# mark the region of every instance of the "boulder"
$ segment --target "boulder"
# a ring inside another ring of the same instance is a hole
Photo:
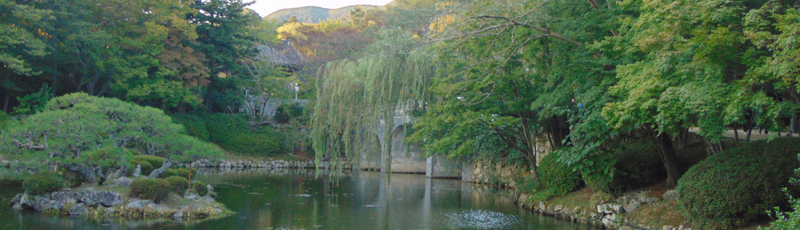
[[[51,209],[61,209],[65,206],[59,202],[55,201],[44,196],[29,196],[26,194],[20,198],[20,204],[22,209],[30,210],[34,210],[40,212]]]
[[[20,194],[18,194],[13,198],[12,199],[10,203],[12,207],[20,202],[20,200],[23,195],[21,192]]]
[[[106,207],[116,207],[124,204],[124,202],[121,195],[115,192],[107,191],[85,191],[80,192],[80,201],[86,205],[91,207],[99,205]]]
[[[175,212],[172,217],[175,220],[182,220],[184,215],[183,214],[183,210],[178,210],[180,211]]]
[[[114,213],[116,209],[113,207],[109,207],[105,209],[104,210],[104,215],[110,215]]]
[[[77,204],[80,199],[80,197],[78,193],[70,191],[63,191],[61,192],[55,192],[51,193],[51,198],[56,201],[59,202],[64,205],[71,204]]]
[[[165,211],[169,211],[170,209],[168,206],[156,204],[155,203],[151,203],[146,206],[147,210],[148,209],[161,212]]]
[[[132,198],[126,206],[127,208],[131,208],[142,209],[146,206],[152,203],[152,201],[150,200],[145,200],[136,198]]]
[[[79,204],[69,208],[69,210],[68,211],[70,215],[85,215],[89,212],[84,205],[85,204]]]
[[[663,196],[663,198],[666,202],[666,200],[677,199],[677,194],[676,190],[672,189],[674,190],[669,190],[664,193]]]
[[[114,185],[119,186],[128,186],[133,182],[132,179],[125,177],[121,177],[114,181]]]
[[[139,165],[138,164],[132,175],[135,178],[141,176],[141,166]]]

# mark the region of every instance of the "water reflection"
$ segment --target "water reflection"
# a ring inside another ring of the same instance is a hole
[[[122,221],[98,223],[77,218],[47,217],[12,212],[7,206],[0,206],[0,226],[5,226],[9,229],[388,229],[585,229],[585,226],[534,215],[515,206],[513,202],[515,194],[504,190],[497,190],[455,180],[426,179],[424,175],[388,174],[369,172],[339,173],[339,179],[331,179],[331,172],[304,170],[281,170],[267,171],[255,169],[221,171],[201,169],[198,178],[213,185],[218,195],[218,200],[238,213],[234,216],[187,225],[172,221],[139,223]],[[0,188],[0,197],[10,194],[5,188]]]

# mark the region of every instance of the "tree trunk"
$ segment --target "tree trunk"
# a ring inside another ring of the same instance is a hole
[[[10,111],[8,111],[8,107],[10,100],[10,92],[7,92],[10,90],[6,90],[6,93],[4,102],[3,111],[7,113]]]
[[[662,132],[656,136],[657,144],[659,148],[659,153],[664,165],[668,175],[667,181],[670,186],[676,186],[678,180],[681,176],[681,171],[679,163],[672,142],[671,137],[666,133]]]
[[[171,160],[165,160],[161,167],[152,171],[151,174],[147,177],[153,179],[158,177],[159,175],[163,173],[172,166],[175,162]]]
[[[739,137],[738,132],[737,125],[734,125],[733,128],[734,135],[736,144],[738,145],[739,143]]]

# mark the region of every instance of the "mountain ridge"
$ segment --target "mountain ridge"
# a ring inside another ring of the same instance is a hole
[[[369,5],[351,5],[335,9],[331,9],[314,6],[309,6],[285,9],[278,10],[264,17],[266,19],[272,19],[280,21],[284,21],[288,20],[294,15],[298,22],[310,23],[317,23],[320,21],[341,19],[350,20],[350,11],[356,7],[360,7],[364,10],[380,9],[385,8],[385,6]]]

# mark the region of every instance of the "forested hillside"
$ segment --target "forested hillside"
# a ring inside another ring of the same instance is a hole
[[[333,20],[343,20],[348,21],[352,19],[350,13],[350,12],[356,8],[360,8],[363,10],[381,9],[381,6],[364,5],[355,5],[334,9],[328,9],[314,6],[298,7],[300,8],[283,9],[272,13],[263,18],[268,19],[273,19],[281,22],[289,20],[294,16],[298,22],[309,23],[319,23],[320,21]]]

